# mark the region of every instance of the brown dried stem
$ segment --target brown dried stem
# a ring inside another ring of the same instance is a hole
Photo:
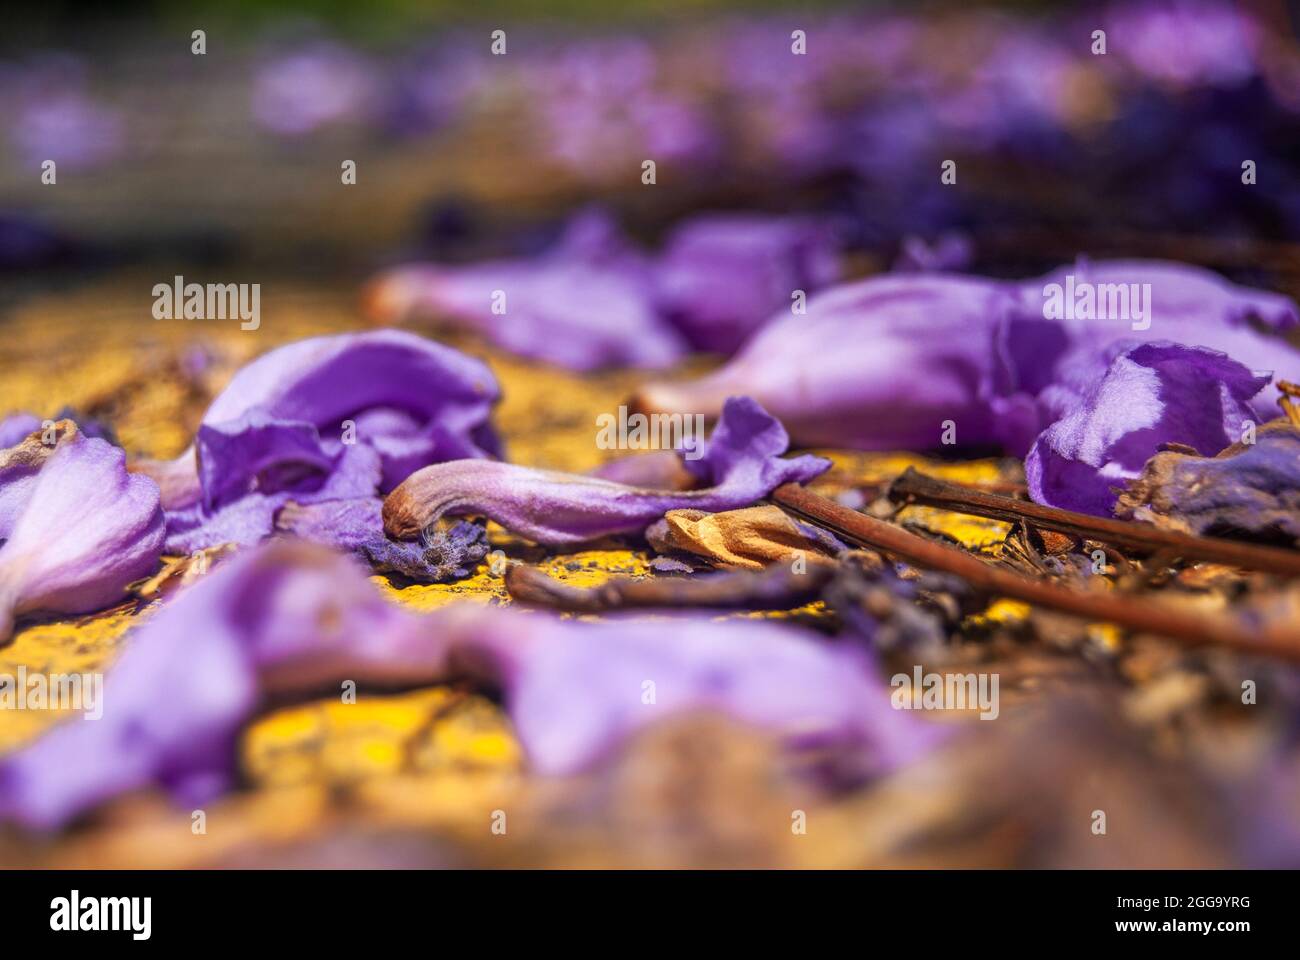
[[[1033,579],[1003,568],[997,568],[960,549],[920,537],[901,528],[846,508],[796,484],[787,484],[775,490],[771,498],[780,505],[835,532],[840,536],[917,566],[953,574],[988,593],[1075,615],[1090,621],[1107,622],[1136,631],[1166,636],[1193,645],[1211,644],[1249,653],[1300,662],[1300,630],[1266,625],[1252,628],[1228,617],[1189,609],[1149,598],[1137,598],[1112,592],[1074,590],[1051,582]]]

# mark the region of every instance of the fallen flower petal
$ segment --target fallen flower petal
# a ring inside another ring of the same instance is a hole
[[[1210,458],[1172,451],[1156,453],[1117,499],[1115,515],[1198,534],[1243,535],[1266,539],[1287,538],[1294,542],[1300,539],[1300,433],[1288,421],[1278,420],[1259,427],[1254,443],[1236,443]]]
[[[1235,442],[1256,419],[1248,403],[1268,381],[1268,377],[1258,377],[1241,364],[1216,351],[1170,343],[1154,342],[1136,345],[1117,344],[1110,349],[1106,373],[1078,398],[1070,411],[1040,434],[1025,462],[1025,474],[1030,495],[1035,501],[1064,509],[1109,517],[1118,496],[1113,489],[1138,476],[1146,462],[1166,443],[1184,444],[1209,457]]]
[[[115,795],[156,783],[186,802],[201,802],[232,785],[239,730],[269,696],[308,693],[345,680],[386,686],[429,682],[471,672],[503,690],[508,710],[533,767],[546,775],[576,773],[615,748],[632,732],[654,721],[690,710],[716,710],[782,735],[792,747],[835,747],[861,757],[864,772],[879,772],[909,761],[943,737],[940,731],[889,707],[889,692],[861,646],[829,643],[781,624],[675,618],[667,631],[661,623],[618,620],[593,624],[464,604],[420,616],[384,602],[358,566],[336,554],[299,544],[273,543],[235,558],[188,589],[129,637],[125,651],[106,679],[104,715],[95,723],[67,721],[21,751],[0,759],[0,817],[50,829]],[[654,711],[645,707],[646,683],[653,684]]]
[[[159,562],[164,536],[164,520],[157,487],[146,478],[127,473],[124,452],[103,440],[76,436],[58,444],[33,477],[23,505],[0,548],[0,640],[9,637],[14,616],[35,612],[78,613],[93,611],[123,599],[127,585],[153,572]]]
[[[1280,333],[1300,325],[1300,311],[1288,296],[1233,285],[1210,271],[1158,260],[1081,263],[1019,285],[956,275],[889,275],[834,287],[808,302],[806,316],[778,316],[759,330],[726,366],[690,383],[649,383],[632,401],[641,412],[716,415],[726,395],[751,395],[786,424],[796,444],[870,450],[929,449],[948,442],[961,446],[998,446],[1016,455],[1024,453],[1047,422],[1038,398],[1085,355],[1120,340],[1171,340],[1225,352],[1254,369],[1288,371],[1300,358],[1284,341],[1256,333],[1252,323]],[[1093,290],[1092,309],[1057,316],[1052,308],[1051,287]],[[1145,316],[1112,315],[1107,300],[1097,307],[1097,289],[1107,298],[1109,286],[1123,291],[1131,312],[1139,303],[1127,296],[1135,284]],[[1271,386],[1257,402],[1269,404],[1276,398]]]
[[[833,232],[824,224],[797,218],[777,218],[751,214],[716,214],[691,218],[672,231],[654,268],[658,309],[685,334],[695,348],[729,355],[754,331],[782,309],[789,310],[795,290],[810,294],[839,279],[841,270],[838,246]]]
[[[653,288],[647,259],[629,248],[610,219],[596,210],[576,215],[555,247],[539,258],[495,261],[464,266],[409,265],[387,272],[372,285],[367,298],[369,311],[382,322],[400,322],[410,317],[430,317],[475,331],[512,353],[579,371],[614,365],[663,368],[684,354],[686,345],[678,333],[654,311]]]
[[[955,421],[959,444],[1028,444],[1038,429],[1036,421],[1026,427],[994,413],[989,405],[996,386],[994,335],[1016,305],[1012,291],[998,282],[945,275],[890,275],[833,288],[809,301],[806,314],[774,318],[757,332],[726,366],[694,382],[651,384],[640,391],[632,404],[645,413],[697,413],[716,417],[728,395],[749,395],[785,424],[796,444],[873,450],[939,447],[945,421]]]
[[[195,447],[171,462],[140,462],[132,468],[158,478],[167,511],[190,507],[202,500],[209,509],[241,483],[286,464],[333,459],[348,445],[370,446],[381,455],[383,491],[391,488],[420,466],[440,460],[497,455],[500,448],[488,418],[500,392],[488,366],[454,350],[408,332],[385,330],[306,339],[272,350],[240,370],[205,413]],[[308,429],[316,429],[320,444],[315,450]],[[207,456],[215,463],[199,463]]]
[[[781,424],[750,398],[728,399],[714,434],[701,458],[682,463],[708,486],[689,491],[666,491],[633,487],[593,477],[532,469],[498,462],[464,460],[431,466],[415,473],[386,498],[383,513],[386,533],[395,539],[412,539],[443,516],[483,515],[512,531],[544,545],[577,543],[609,535],[640,532],[669,510],[691,507],[712,512],[750,505],[784,482],[806,482],[829,468],[829,461],[810,456],[782,459],[789,440]]]

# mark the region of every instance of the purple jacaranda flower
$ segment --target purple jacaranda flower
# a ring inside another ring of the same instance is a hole
[[[948,420],[956,423],[956,442],[969,445],[996,444],[1027,447],[1039,428],[1032,400],[1010,408],[1016,390],[1008,386],[1006,398],[1000,397],[995,345],[999,324],[1009,319],[1016,301],[1007,286],[988,280],[944,275],[890,275],[835,287],[808,301],[806,315],[792,315],[788,309],[759,330],[727,365],[695,382],[652,384],[640,391],[635,402],[644,413],[698,413],[716,417],[727,396],[748,394],[784,424],[797,444],[870,449],[913,449],[939,446]]]
[[[785,482],[807,482],[830,468],[829,461],[811,456],[782,459],[790,441],[781,423],[750,398],[728,398],[717,426],[700,457],[681,462],[705,486],[683,491],[636,488],[596,477],[540,470],[500,462],[458,461],[428,467],[412,475],[386,498],[383,510],[386,534],[397,539],[411,539],[443,516],[484,515],[516,533],[543,544],[571,544],[616,534],[639,533],[669,510],[685,508],[718,511],[751,505]]]
[[[1158,341],[1139,344],[1117,344],[1108,349],[1106,374],[1092,382],[1063,417],[1042,432],[1026,459],[1025,470],[1030,496],[1039,503],[1109,517],[1116,501],[1116,489],[1138,476],[1147,462],[1166,443],[1183,444],[1208,457],[1216,454],[1254,428],[1257,419],[1248,402],[1269,382],[1220,352]]]
[[[642,412],[717,414],[726,395],[749,394],[785,423],[797,445],[875,449],[929,449],[947,441],[969,446],[993,445],[1022,456],[1044,426],[1061,416],[1047,389],[1085,366],[1099,348],[1123,340],[1166,339],[1223,351],[1254,369],[1287,373],[1300,357],[1280,339],[1255,332],[1253,325],[1280,333],[1294,328],[1300,320],[1295,302],[1279,294],[1236,286],[1211,272],[1180,264],[1149,261],[1082,263],[1019,285],[954,275],[891,275],[834,287],[808,302],[807,315],[776,318],[756,333],[726,366],[692,383],[650,383],[634,400]],[[1085,314],[1053,308],[1061,297],[1071,306],[1082,281],[1108,304],[1111,288],[1124,291],[1130,316],[1105,309]]]
[[[1265,539],[1289,538],[1292,542],[1300,541],[1300,433],[1288,422],[1280,420],[1261,425],[1253,442],[1238,442],[1209,458],[1178,451],[1159,452],[1147,462],[1140,477],[1132,481],[1120,495],[1115,510],[1117,517],[1137,519],[1198,534],[1249,536]]]
[[[278,477],[285,484],[269,487],[270,493],[254,488],[210,506],[200,503],[167,512],[167,548],[168,553],[181,554],[229,543],[248,546],[268,536],[275,530],[277,515],[290,504],[310,505],[376,499],[381,473],[380,456],[371,448],[357,444],[344,446],[335,459],[318,468],[304,461],[282,461],[282,466],[297,468]],[[325,539],[326,529],[320,528],[317,539],[344,547],[351,530],[336,530],[337,539]],[[370,530],[370,536],[379,536],[379,527]]]
[[[839,279],[841,268],[839,246],[831,226],[806,219],[770,217],[752,214],[718,214],[692,218],[675,229],[668,237],[663,254],[655,266],[657,306],[698,349],[730,354],[757,328],[782,308],[791,306],[796,290],[807,295]]]
[[[14,616],[30,613],[85,613],[125,599],[126,585],[154,571],[160,558],[164,535],[164,521],[157,488],[148,478],[127,474],[124,452],[100,439],[80,436],[66,423],[52,452],[45,453],[39,432],[23,444],[6,451],[0,466],[0,565],[0,640],[10,636]],[[40,464],[35,473],[23,469],[22,461]],[[12,484],[18,492],[5,494]]]
[[[354,51],[334,42],[317,41],[274,56],[259,67],[253,77],[252,110],[254,119],[262,127],[275,133],[288,136],[303,135],[331,124],[358,119],[373,105],[378,91],[378,81],[370,65]]]
[[[1286,295],[1234,285],[1210,270],[1179,263],[1149,260],[1082,261],[1021,285],[1020,318],[1025,322],[1048,318],[1066,331],[1068,342],[1080,346],[1072,355],[1060,354],[1057,358],[1062,372],[1079,363],[1078,352],[1088,353],[1120,340],[1165,340],[1220,351],[1258,372],[1274,372],[1284,379],[1300,369],[1300,354],[1279,337],[1266,335],[1286,333],[1300,326],[1300,308]],[[1016,364],[1045,366],[1042,354],[1031,344],[1032,355],[1015,359]],[[1277,391],[1270,387],[1258,398],[1261,405],[1272,405]],[[1013,337],[1007,349],[1017,350]]]
[[[416,468],[441,460],[496,455],[500,447],[488,419],[500,390],[486,364],[408,332],[384,330],[307,339],[271,351],[240,370],[205,413],[193,447],[174,461],[133,466],[158,480],[169,519],[169,550],[191,550],[227,542],[251,543],[270,532],[275,512],[288,502],[311,503],[371,496],[392,488]]]
[[[861,773],[883,771],[908,762],[937,741],[935,729],[889,707],[888,690],[861,645],[828,643],[812,634],[778,624],[675,618],[670,623],[621,620],[591,624],[464,603],[422,616],[383,601],[360,567],[332,552],[276,542],[229,561],[181,594],[129,637],[124,652],[105,679],[102,716],[96,722],[68,721],[20,751],[0,759],[0,817],[40,828],[54,828],[113,796],[151,785],[163,786],[186,803],[204,802],[234,783],[239,730],[270,698],[305,693],[348,680],[364,685],[407,686],[470,674],[503,691],[506,706],[533,769],[546,774],[571,774],[599,761],[638,728],[690,710],[716,710],[782,736],[791,747],[832,747],[861,755]]]
[[[423,316],[474,331],[513,353],[579,371],[612,365],[664,367],[682,356],[686,348],[682,337],[654,310],[652,281],[648,261],[624,241],[612,221],[599,211],[587,211],[574,217],[555,246],[540,257],[480,263],[468,266],[410,265],[389,270],[372,284],[367,299],[369,310],[385,323]]]

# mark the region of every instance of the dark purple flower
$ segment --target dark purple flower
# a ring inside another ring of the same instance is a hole
[[[397,574],[417,582],[432,583],[462,579],[468,577],[489,552],[485,526],[462,520],[445,530],[425,530],[416,542],[390,540],[382,535],[375,536],[360,545],[359,552],[377,572]]]
[[[800,218],[777,218],[751,214],[719,214],[692,218],[675,229],[668,237],[663,254],[655,266],[656,293],[659,309],[684,332],[697,349],[729,354],[772,315],[791,307],[795,290],[808,295],[839,279],[841,268],[838,242],[828,225]]]
[[[700,459],[683,459],[683,466],[706,485],[697,490],[673,491],[637,488],[591,476],[545,471],[497,462],[467,460],[432,466],[417,472],[390,494],[384,504],[385,530],[391,537],[410,540],[443,516],[482,515],[523,536],[543,544],[570,544],[616,534],[639,533],[669,510],[683,508],[719,511],[751,505],[785,482],[807,482],[829,468],[829,461],[810,456],[782,459],[790,441],[781,423],[750,398],[728,398],[718,424]]]
[[[889,707],[888,691],[861,646],[832,644],[805,632],[776,624],[681,618],[665,623],[618,619],[594,624],[465,603],[420,616],[383,601],[359,567],[333,553],[277,542],[234,559],[186,590],[134,633],[105,681],[103,716],[94,722],[69,721],[0,762],[0,818],[49,829],[114,796],[151,785],[162,785],[185,803],[201,803],[231,786],[236,772],[238,732],[270,696],[309,692],[345,681],[382,685],[427,683],[470,672],[502,690],[513,724],[534,769],[547,774],[574,774],[601,758],[637,729],[687,711],[714,709],[782,736],[791,747],[830,747],[861,754],[870,770],[883,771],[907,762],[936,742],[941,733]]]
[[[1210,457],[1241,438],[1257,421],[1248,403],[1269,380],[1255,375],[1243,365],[1216,351],[1164,342],[1133,345],[1117,344],[1107,352],[1108,363],[1104,376],[1092,382],[1057,422],[1043,431],[1026,458],[1025,471],[1030,494],[1037,502],[1080,512],[1109,517],[1116,501],[1115,490],[1137,475],[1163,444],[1177,442]]]
[[[85,613],[125,599],[126,585],[152,572],[158,564],[164,539],[164,520],[157,488],[149,479],[126,472],[124,452],[100,439],[82,437],[73,430],[64,432],[51,452],[38,433],[0,456],[0,641],[10,635],[14,616],[30,613]]]

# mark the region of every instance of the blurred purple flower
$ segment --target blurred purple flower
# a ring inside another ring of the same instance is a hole
[[[611,365],[663,367],[677,360],[686,350],[682,338],[654,311],[652,279],[648,260],[625,242],[613,221],[599,211],[587,211],[572,218],[559,242],[540,257],[482,263],[462,267],[423,265],[401,266],[378,277],[367,296],[371,311],[383,322],[399,321],[412,316],[432,317],[473,330],[513,353],[576,370],[586,370]]]
[[[809,294],[839,279],[841,270],[839,244],[829,225],[799,218],[778,218],[752,214],[721,214],[693,217],[671,232],[655,269],[656,297],[660,310],[682,330],[697,349],[731,354],[751,333],[781,309],[790,306],[796,289]]]
[[[184,803],[201,803],[233,785],[240,729],[271,696],[307,692],[344,681],[382,685],[428,683],[469,672],[504,692],[506,706],[532,767],[543,774],[574,774],[602,758],[638,728],[689,710],[717,710],[782,736],[791,748],[835,748],[861,758],[860,773],[884,772],[915,758],[941,739],[941,732],[889,707],[888,690],[861,646],[835,644],[779,624],[680,618],[667,630],[663,623],[620,620],[591,624],[474,605],[459,605],[421,616],[384,602],[359,567],[336,555],[301,546],[276,543],[236,558],[181,594],[133,635],[105,682],[103,716],[94,723],[67,721],[27,747],[0,760],[0,818],[52,829],[115,795],[153,785],[165,787]],[[655,685],[653,710],[644,701],[647,680]]]
[[[1229,86],[1243,83],[1255,74],[1262,32],[1260,25],[1240,4],[1209,0],[1127,0],[1110,6],[1102,22],[1107,32],[1108,52],[1116,53],[1141,76],[1183,87],[1195,85]]]
[[[253,79],[252,106],[254,120],[265,129],[284,136],[300,136],[332,124],[361,119],[373,105],[379,85],[376,73],[364,59],[350,49],[334,42],[317,41],[271,58],[258,68]]]

